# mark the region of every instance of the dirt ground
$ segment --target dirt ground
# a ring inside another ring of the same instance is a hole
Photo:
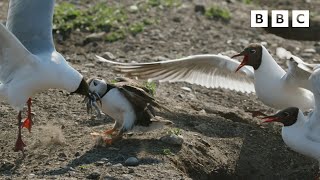
[[[260,110],[270,113],[277,111],[266,106],[253,94],[244,94],[222,89],[210,89],[185,83],[162,83],[157,86],[156,98],[173,111],[173,113],[157,112],[157,119],[173,121],[173,125],[146,132],[134,131],[119,142],[107,147],[95,147],[95,141],[89,134],[94,131],[101,131],[112,126],[113,122],[109,117],[98,118],[88,115],[81,96],[69,96],[67,92],[60,90],[49,90],[33,97],[34,126],[31,134],[23,129],[23,139],[27,145],[25,157],[13,151],[17,131],[16,118],[17,113],[5,102],[1,102],[0,107],[1,122],[0,127],[0,179],[82,179],[86,178],[99,179],[311,179],[315,177],[318,167],[317,162],[292,151],[283,143],[280,132],[282,127],[278,124],[262,124],[260,120],[252,117],[245,110]],[[143,14],[131,14],[131,18],[151,17],[157,19],[158,23],[148,26],[143,33],[111,43],[101,41],[82,44],[88,33],[74,31],[64,42],[55,36],[57,50],[63,54],[70,63],[86,77],[98,76],[110,80],[117,76],[110,71],[107,65],[98,63],[94,59],[94,55],[110,51],[119,61],[128,62],[132,61],[145,62],[168,58],[175,58],[194,54],[217,53],[231,51],[240,51],[250,42],[267,42],[266,46],[279,63],[285,67],[285,61],[277,58],[274,51],[278,47],[283,47],[299,55],[306,49],[315,48],[316,41],[300,41],[290,40],[268,33],[259,28],[250,28],[250,10],[272,8],[320,10],[319,3],[315,0],[308,1],[300,0],[288,1],[278,4],[267,1],[263,5],[254,3],[248,4],[235,0],[218,1],[202,0],[185,0],[182,5],[176,8],[155,8]],[[194,8],[197,3],[206,7],[215,4],[228,8],[233,15],[229,23],[207,19],[203,15],[195,13]],[[184,140],[182,146],[170,145],[158,140],[174,128],[179,128]],[[8,2],[0,2],[0,21],[5,22]],[[130,157],[137,157],[140,165],[132,167],[124,165],[124,161]],[[320,58],[320,54],[313,53],[303,58],[307,61],[315,63]],[[98,1],[81,0],[76,3],[84,7],[91,3],[97,3]],[[108,1],[108,3],[117,3],[129,5],[134,1]],[[181,89],[181,87],[189,87],[191,92]]]

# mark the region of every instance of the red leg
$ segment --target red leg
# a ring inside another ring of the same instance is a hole
[[[24,127],[28,129],[29,131],[30,132],[31,132],[31,128],[33,123],[31,117],[31,98],[29,98],[27,102],[28,109],[27,116],[27,117],[24,121],[22,125],[22,127]]]
[[[22,151],[24,151],[24,147],[26,146],[22,140],[21,135],[21,119],[22,119],[21,115],[21,111],[20,110],[17,118],[18,120],[18,135],[15,146],[14,150],[15,152],[20,151],[24,152]]]

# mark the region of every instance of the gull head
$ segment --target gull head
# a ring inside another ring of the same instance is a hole
[[[299,111],[300,110],[296,107],[290,107],[280,111],[274,115],[268,116],[263,117],[264,122],[279,122],[283,124],[285,126],[290,126],[296,123],[298,119]]]
[[[73,94],[78,94],[83,95],[87,97],[90,97],[89,85],[88,84],[84,79],[83,77],[77,89],[76,90],[76,91],[70,93]]]
[[[242,56],[244,57],[240,65],[237,67],[236,72],[244,66],[247,65],[251,66],[256,70],[258,69],[261,63],[262,59],[262,51],[263,49],[261,44],[255,43],[251,43],[253,44],[248,45],[242,52],[231,57],[232,58],[239,57],[237,56]]]

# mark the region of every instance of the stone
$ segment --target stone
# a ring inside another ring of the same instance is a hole
[[[181,87],[181,89],[187,91],[187,92],[191,92],[192,91],[191,88],[187,87]]]
[[[109,60],[113,60],[116,59],[114,55],[110,52],[104,52],[102,55],[102,57]]]
[[[125,166],[135,166],[139,165],[139,160],[135,157],[129,157],[124,163]]]
[[[100,32],[98,33],[93,33],[85,37],[85,39],[83,43],[86,44],[90,43],[91,42],[99,41],[103,40],[104,37],[106,33],[104,32]]]
[[[205,10],[206,12],[205,8],[205,7],[206,6],[197,4],[196,6],[195,4],[194,10],[196,13],[205,14]]]
[[[139,11],[139,10],[138,6],[134,5],[131,5],[129,8],[129,12],[130,12],[134,13]]]
[[[307,48],[309,49],[305,49],[304,52],[307,53],[316,53],[316,50],[312,48]]]
[[[100,177],[100,173],[96,172],[93,172],[86,177],[88,179],[99,179]]]
[[[160,138],[160,140],[166,143],[174,145],[182,145],[184,141],[182,136],[181,135],[169,134],[170,135],[166,135]]]

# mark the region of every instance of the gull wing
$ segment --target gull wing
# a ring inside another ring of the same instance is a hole
[[[52,34],[52,25],[54,5],[55,1],[53,0],[10,0],[7,21],[6,25],[8,28],[32,54],[39,54],[45,52],[51,52],[55,50]]]
[[[255,92],[254,85],[254,70],[250,67],[243,67],[235,74],[235,69],[239,66],[240,62],[223,55],[207,54],[202,55],[195,55],[186,57],[179,59],[169,60],[157,62],[143,63],[121,63],[108,60],[96,55],[98,61],[110,63],[115,72],[124,74],[133,77],[137,77],[141,79],[148,79],[149,81],[158,80],[161,82],[187,82],[192,84],[196,84],[204,86],[208,88],[223,88],[248,93]]]
[[[313,64],[305,63],[303,60],[296,56],[292,55],[291,56],[289,60],[287,60],[288,70],[284,78],[290,85],[301,87],[309,90],[313,90],[311,88],[311,84],[309,80],[310,77],[314,70],[319,67],[319,64]]]
[[[36,59],[20,42],[4,25],[0,23],[0,76],[0,80],[3,84],[11,80],[11,78],[20,68],[25,67],[28,65],[32,65],[33,62],[34,64]]]

